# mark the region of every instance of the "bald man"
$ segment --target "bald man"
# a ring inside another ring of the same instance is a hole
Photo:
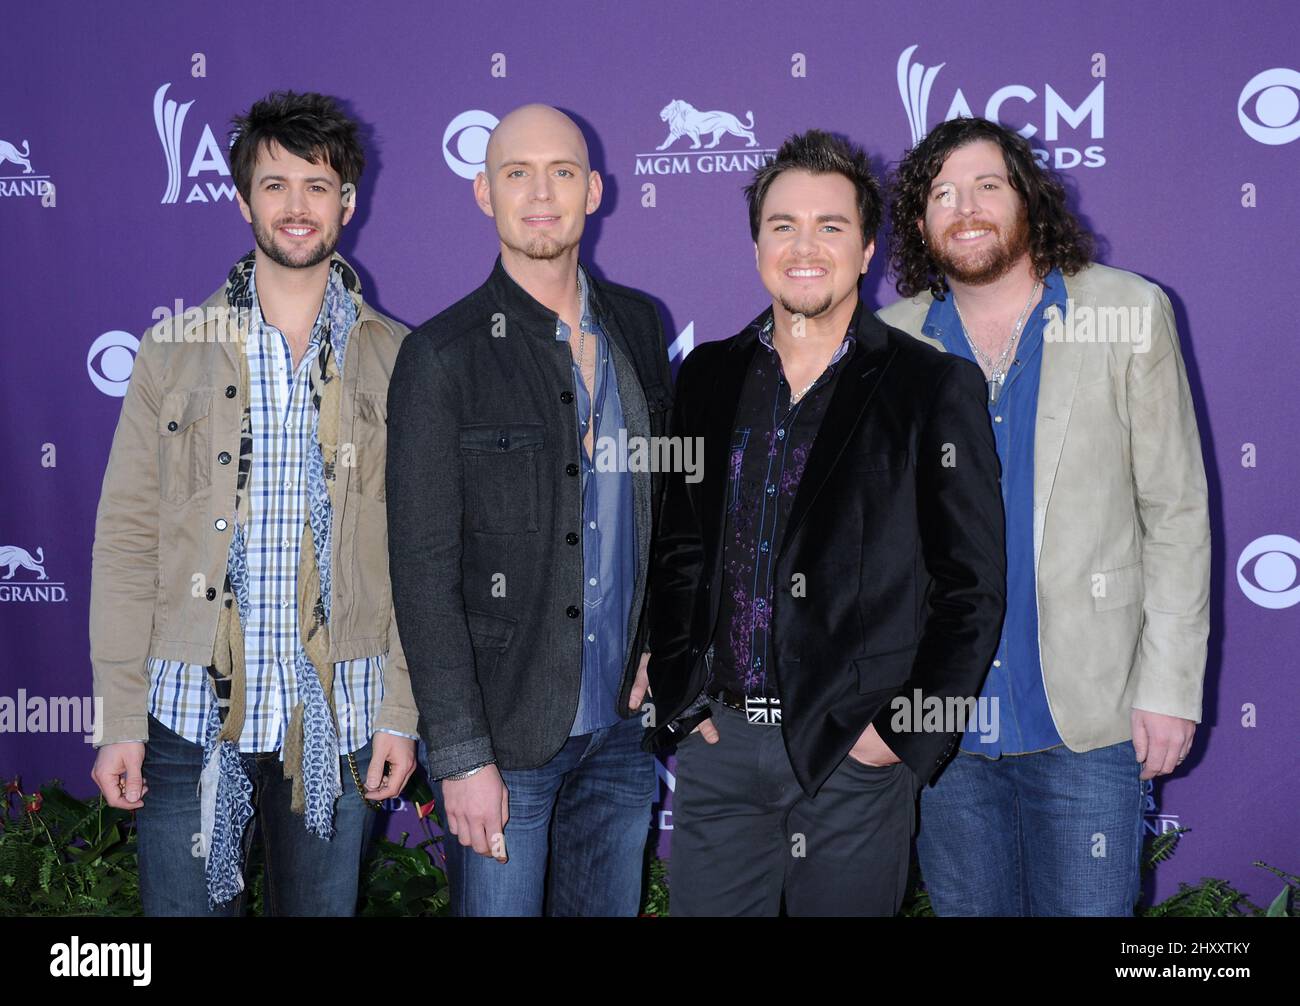
[[[450,835],[446,844],[452,912],[457,915],[635,915],[639,908],[644,854],[656,781],[654,759],[641,746],[653,709],[642,712],[649,652],[646,577],[661,492],[661,474],[637,463],[636,445],[666,435],[671,379],[661,323],[654,303],[637,291],[596,279],[578,260],[585,219],[600,207],[603,185],[578,126],[555,108],[530,104],[508,114],[495,129],[473,189],[478,206],[496,225],[501,250],[486,283],[411,333],[399,354],[389,387],[387,490],[389,546],[395,610],[440,803]]]

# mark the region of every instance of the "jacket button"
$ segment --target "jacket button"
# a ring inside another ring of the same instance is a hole
[[[224,531],[228,526],[227,520],[223,518],[218,518],[214,523],[215,530]]]
[[[210,601],[215,599],[216,595],[216,591],[215,588],[210,587],[206,590],[205,595],[206,599]]]
[[[235,386],[231,385],[226,387],[225,392],[225,396],[232,399],[236,396],[237,390]]]
[[[578,618],[579,614],[579,609],[575,606],[572,605],[566,608],[566,614],[569,618],[574,619]]]
[[[579,540],[579,536],[573,532],[566,533],[566,542],[571,545],[576,545]]]
[[[223,451],[219,453],[218,458],[219,463],[223,465],[228,465],[231,459],[229,452]]]
[[[170,421],[167,425],[168,431],[173,432],[178,429],[178,424],[174,421]]]
[[[565,390],[560,395],[561,402],[565,404],[571,404],[574,400],[574,396],[571,391]]]
[[[567,464],[565,470],[567,475],[572,476],[577,476],[579,472],[579,468],[577,464],[572,462]]]
[[[497,441],[497,445],[500,450],[504,450],[508,449],[509,443],[509,438],[505,435],[501,435]]]

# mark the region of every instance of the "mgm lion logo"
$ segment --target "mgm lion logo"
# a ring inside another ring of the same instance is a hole
[[[716,147],[722,136],[729,133],[745,139],[749,148],[759,145],[752,131],[754,124],[752,110],[747,112],[748,123],[744,125],[736,115],[721,111],[700,111],[684,100],[674,98],[660,111],[660,119],[669,124],[669,135],[656,149],[662,151],[685,134],[692,139],[692,149],[701,149],[701,134],[712,134],[712,141],[706,145],[706,149]]]
[[[12,579],[17,569],[21,567],[35,572],[40,580],[48,579],[44,569],[44,562],[43,549],[38,546],[35,557],[20,546],[6,545],[0,547],[0,567],[8,565],[8,573],[0,578],[6,580]]]
[[[20,153],[16,145],[4,140],[0,140],[0,164],[10,161],[24,169],[23,174],[33,174],[33,169],[29,160],[30,150],[27,140],[23,139],[23,151]]]

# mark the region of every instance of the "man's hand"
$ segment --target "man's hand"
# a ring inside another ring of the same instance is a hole
[[[650,657],[650,653],[646,652],[642,654],[629,699],[628,708],[634,711],[640,708],[645,697],[651,694],[648,677],[648,664]]]
[[[898,763],[902,760],[893,752],[880,736],[872,723],[863,733],[850,751],[848,756],[862,763],[875,767],[882,767]]]
[[[1196,725],[1194,721],[1174,716],[1134,708],[1130,711],[1133,740],[1137,760],[1144,765],[1139,779],[1148,780],[1160,775],[1171,773],[1186,758],[1193,740]]]
[[[399,796],[414,770],[416,761],[416,740],[377,730],[371,737],[371,756],[365,782],[366,795],[368,799],[377,802]]]
[[[145,753],[145,743],[132,741],[105,745],[99,749],[91,775],[109,805],[118,809],[136,810],[143,806],[142,796],[147,792],[147,786],[142,778],[142,765]]]
[[[703,720],[690,732],[695,733],[700,733],[706,742],[710,744],[716,744],[719,739],[719,735],[711,717]]]
[[[508,819],[508,791],[495,765],[488,765],[465,780],[442,780],[444,811],[450,832],[456,836],[462,846],[473,846],[475,852],[485,856],[491,856],[501,863],[508,862],[503,832]]]

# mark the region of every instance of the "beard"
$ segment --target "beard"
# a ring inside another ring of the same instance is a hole
[[[806,318],[815,318],[825,313],[831,307],[833,298],[831,294],[827,293],[822,300],[814,300],[810,298],[801,304],[797,304],[789,300],[783,295],[778,296],[778,301],[783,309],[791,315],[800,315]]]
[[[523,245],[503,238],[503,244],[512,250],[534,260],[543,261],[558,259],[577,246],[579,242],[574,241],[566,243],[553,237],[542,235],[531,236]]]
[[[969,222],[954,224],[940,240],[927,228],[925,236],[930,255],[943,275],[969,286],[987,285],[1007,274],[1018,261],[1029,253],[1029,230],[1027,210],[1022,207],[1009,234],[989,222]],[[958,257],[949,251],[948,240],[952,234],[975,227],[991,227],[993,240],[988,247],[972,255]]]
[[[311,268],[331,257],[336,249],[341,231],[341,218],[329,231],[322,228],[313,220],[294,221],[284,220],[277,226],[292,226],[297,225],[314,227],[320,235],[320,241],[313,247],[300,251],[297,258],[291,257],[290,253],[276,243],[276,231],[269,228],[253,213],[252,228],[257,246],[270,260],[283,267],[295,269]]]

